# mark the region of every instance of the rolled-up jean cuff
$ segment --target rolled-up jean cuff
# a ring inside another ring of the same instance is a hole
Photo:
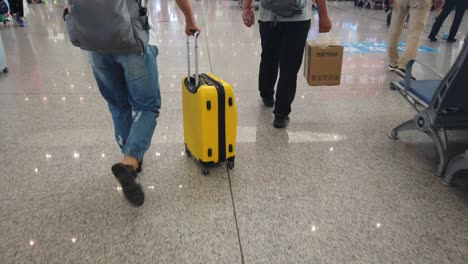
[[[142,161],[144,156],[145,152],[138,151],[127,148],[126,147],[123,151],[123,153],[125,156],[129,156],[135,158],[139,161]]]

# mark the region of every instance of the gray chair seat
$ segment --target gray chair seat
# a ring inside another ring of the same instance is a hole
[[[423,101],[428,104],[430,104],[441,82],[441,80],[411,80],[409,89],[408,90],[413,94]],[[398,81],[404,88],[405,84],[405,80]]]

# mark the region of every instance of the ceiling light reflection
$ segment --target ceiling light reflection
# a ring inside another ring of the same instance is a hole
[[[298,142],[296,143],[305,142],[334,142],[341,141],[347,139],[347,138],[348,137],[339,135],[326,133],[320,133],[308,131],[286,131],[288,132],[289,142]]]

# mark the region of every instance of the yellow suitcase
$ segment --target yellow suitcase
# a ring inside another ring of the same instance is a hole
[[[191,76],[190,71],[189,39],[187,39],[188,61],[188,77],[184,78],[182,82],[182,98],[184,138],[187,156],[192,156],[203,165],[203,172],[205,175],[209,174],[209,168],[218,163],[226,161],[228,168],[233,170],[236,151],[236,142],[237,116],[236,103],[233,88],[230,84],[213,74],[198,74],[198,33],[195,36],[195,75]]]

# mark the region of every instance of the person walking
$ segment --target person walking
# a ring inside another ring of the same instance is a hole
[[[432,4],[432,0],[394,0],[390,29],[388,36],[388,45],[387,50],[389,62],[389,69],[393,71],[397,70],[403,74],[405,73],[406,66],[409,61],[416,58],[417,53],[419,46],[421,37],[424,31]],[[409,20],[407,26],[407,38],[405,50],[402,56],[400,58],[398,51],[398,46],[405,22],[405,18],[409,15]]]
[[[111,113],[114,126],[115,138],[123,155],[122,160],[112,166],[112,172],[121,185],[124,194],[128,201],[137,207],[144,204],[144,193],[140,185],[135,181],[139,172],[142,170],[143,158],[150,145],[156,126],[161,104],[157,63],[156,59],[158,52],[156,34],[151,21],[147,16],[148,10],[141,5],[141,1],[109,0],[97,2],[91,1],[81,1],[69,0],[71,5],[64,10],[64,18],[66,22],[71,42],[82,49],[88,51],[91,65],[100,93],[107,102]],[[196,22],[192,9],[191,0],[176,0],[177,4],[183,13],[186,21],[185,34],[192,35],[200,29]],[[120,19],[115,19],[119,12],[125,12]],[[81,31],[77,35],[77,27]],[[125,16],[132,19],[125,20]],[[106,14],[106,9],[111,9]]]
[[[437,17],[429,35],[428,39],[433,42],[437,41],[436,37],[439,32],[441,27],[445,20],[448,16],[453,10],[455,7],[455,16],[446,42],[455,42],[458,40],[454,38],[457,34],[465,12],[468,6],[468,0],[446,0],[441,13]]]
[[[16,16],[15,20],[21,27],[25,27],[26,25],[25,21],[24,20],[24,11],[23,0],[9,0],[10,8],[10,12],[11,14],[15,14]]]
[[[289,14],[284,14],[273,7],[268,5],[269,1],[261,0],[260,5],[260,16],[259,21],[262,52],[260,66],[258,84],[261,98],[265,107],[275,107],[273,112],[275,116],[273,124],[274,128],[285,128],[289,122],[289,115],[291,111],[291,105],[295,97],[297,82],[297,75],[302,63],[302,59],[307,37],[311,23],[311,17],[312,9],[310,0],[305,0],[289,1],[289,3],[294,2],[295,6],[289,7],[293,11]],[[330,32],[332,25],[328,15],[327,0],[317,0],[319,19],[319,32]],[[252,0],[244,0],[242,17],[244,25],[251,28],[254,24],[255,18],[252,9]],[[277,82],[276,97],[275,102],[275,85]]]

